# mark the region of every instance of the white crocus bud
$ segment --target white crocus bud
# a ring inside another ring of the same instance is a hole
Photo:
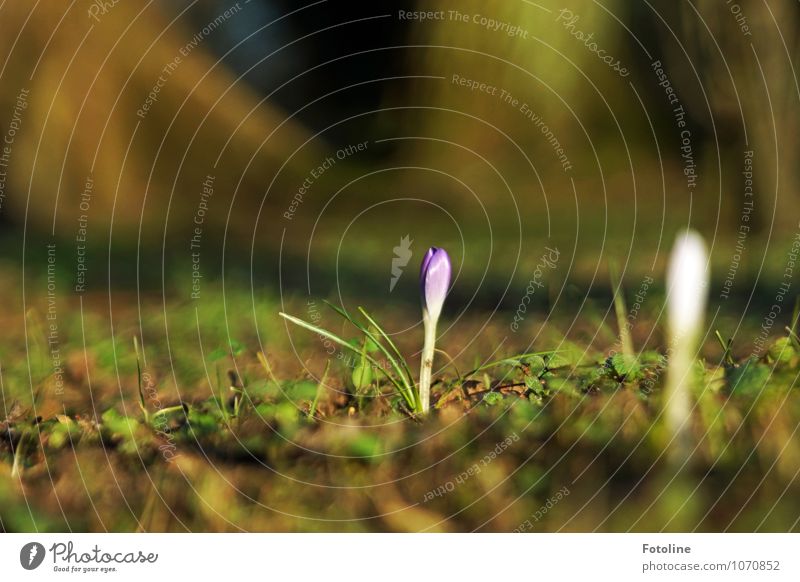
[[[698,343],[702,335],[709,278],[708,257],[704,241],[698,233],[688,230],[678,234],[671,256],[667,277],[667,301],[668,337],[671,350],[669,358],[665,396],[665,413],[667,426],[675,440],[673,444],[683,457],[688,446],[688,434],[691,403],[692,366],[699,349]]]

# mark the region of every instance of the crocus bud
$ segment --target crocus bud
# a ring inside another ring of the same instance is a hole
[[[451,265],[448,253],[442,248],[432,247],[427,252],[421,264],[420,281],[423,309],[432,320],[438,320],[441,313],[444,301],[448,291],[451,277]]]
[[[691,343],[690,348],[695,349],[693,344],[697,339],[702,328],[708,283],[708,260],[705,244],[701,236],[694,231],[689,230],[679,234],[672,252],[668,274],[668,321],[670,338],[673,343]]]
[[[678,235],[671,256],[667,277],[667,296],[668,328],[671,351],[669,358],[665,396],[665,413],[667,425],[673,438],[674,456],[685,460],[690,445],[688,432],[691,401],[692,366],[697,353],[698,345],[702,332],[708,284],[708,259],[705,244],[701,236],[694,231],[688,230]]]
[[[436,328],[450,284],[452,269],[448,254],[444,249],[432,247],[427,252],[422,261],[420,273],[420,284],[423,314],[424,334],[419,388],[420,410],[424,413],[428,411],[430,402],[430,387],[436,336]]]

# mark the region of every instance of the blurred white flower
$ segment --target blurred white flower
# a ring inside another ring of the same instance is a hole
[[[678,234],[671,256],[667,276],[667,311],[670,352],[665,395],[665,413],[667,426],[673,438],[673,456],[685,459],[688,454],[691,400],[692,366],[698,352],[703,327],[709,276],[708,257],[704,241],[698,233],[688,230]]]
[[[699,233],[688,230],[678,235],[671,256],[667,280],[668,286],[668,322],[670,339],[674,344],[696,341],[702,328],[705,309],[708,284],[708,260],[705,243]]]

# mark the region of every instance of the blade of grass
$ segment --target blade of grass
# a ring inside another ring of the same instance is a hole
[[[334,334],[324,329],[317,327],[310,323],[280,311],[279,315],[289,321],[312,332],[317,333],[333,341],[348,350],[358,355],[361,353],[360,349],[353,346],[348,342]],[[391,382],[392,382],[409,405],[413,411],[417,412],[416,400],[412,391],[409,390],[407,386],[402,384],[391,374],[381,366],[371,356],[367,355],[366,358],[372,364]],[[379,344],[375,339],[371,338],[375,344]],[[373,335],[366,332],[368,336]]]
[[[280,390],[281,385],[275,376],[264,352],[257,352],[257,357],[259,361],[264,368],[267,374],[269,379],[273,381],[277,386]]]
[[[389,351],[377,338],[373,333],[343,310],[328,302],[324,301],[327,305],[348,321],[372,341],[384,355],[387,358],[395,372],[403,382],[409,394],[412,398],[410,403],[415,411],[419,411],[421,404],[418,397],[410,370],[401,354],[400,359],[404,362],[406,371],[398,363]]]
[[[521,360],[528,357],[537,356],[545,356],[554,354],[559,352],[559,350],[550,351],[527,353],[521,354],[505,358],[488,363],[474,369],[464,375],[463,378],[467,378],[479,372],[501,365],[519,365]]]
[[[462,377],[458,368],[455,363],[453,359],[446,351],[436,348],[434,352],[440,353],[446,357],[449,361],[449,365],[452,366],[456,373],[457,379]]]
[[[377,322],[363,307],[359,307],[358,309],[371,325],[375,327],[395,353],[402,364],[405,371],[408,376],[409,380],[413,380],[413,376],[405,358],[394,343],[383,329]]]
[[[146,405],[143,390],[143,376],[141,364],[141,355],[137,336],[134,335],[133,339],[137,368],[137,381],[139,397],[139,405],[144,415],[145,423],[149,425],[150,421],[149,414]]]
[[[634,349],[630,330],[627,325],[627,310],[624,296],[616,262],[612,261],[609,264],[609,272],[613,289],[614,297],[614,304],[617,321],[622,352],[626,357],[633,358],[635,357]]]
[[[24,449],[27,444],[28,431],[23,429],[20,438],[15,447],[12,444],[13,452],[13,460],[12,464],[11,477],[14,478],[18,477],[20,474]]]
[[[785,329],[792,344],[796,351],[800,352],[800,339],[794,331],[788,326],[786,326]]]
[[[352,375],[352,381],[357,393],[361,392],[365,386],[363,385],[371,383],[371,367],[366,359],[368,339],[365,337],[362,343],[359,362],[357,366],[355,366]]]
[[[154,420],[159,417],[165,415],[181,410],[186,412],[186,407],[183,404],[160,409],[153,414],[151,418]]]
[[[220,409],[226,424],[230,424],[230,419],[225,400],[226,391],[224,390],[221,378],[219,361],[218,360],[215,364],[216,391],[215,398],[218,400]]]
[[[735,362],[731,354],[731,347],[732,341],[730,338],[726,343],[724,340],[719,331],[715,329],[715,335],[718,341],[724,350],[723,355],[723,359],[727,365],[732,366],[736,363]]]
[[[316,393],[309,412],[309,417],[313,419],[315,415],[318,403],[320,397],[326,381],[330,367],[330,360],[327,360],[326,364],[325,369],[318,385]]]

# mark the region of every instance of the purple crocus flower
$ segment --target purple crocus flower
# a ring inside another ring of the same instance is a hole
[[[421,263],[420,280],[423,308],[434,321],[438,319],[441,313],[444,301],[448,291],[452,272],[451,263],[447,253],[443,248],[432,247],[427,252]]]
[[[430,400],[430,388],[436,336],[436,328],[449,287],[452,270],[450,259],[446,251],[441,248],[433,247],[428,250],[423,259],[420,272],[420,286],[423,312],[424,338],[419,386],[420,408],[423,413],[428,412]]]

